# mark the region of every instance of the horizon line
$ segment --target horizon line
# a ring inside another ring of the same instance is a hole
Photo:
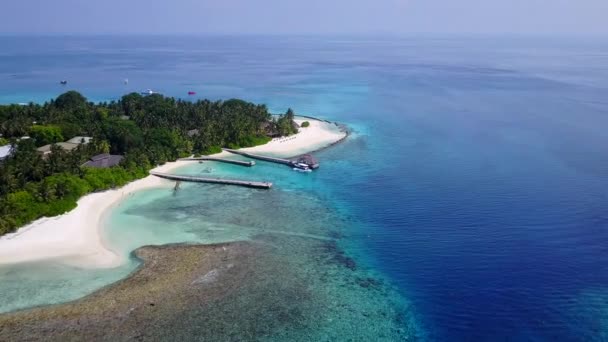
[[[608,33],[603,33],[595,32],[591,33],[569,32],[536,32],[532,33],[512,32],[328,32],[324,33],[314,32],[289,33],[275,32],[206,32],[156,32],[152,33],[148,32],[0,32],[0,37],[90,37],[95,36],[118,37],[135,36],[156,37],[195,36],[202,37],[236,37],[240,36],[247,37],[261,36],[274,37],[358,37],[366,38],[371,37],[413,37],[417,36],[426,37],[527,37],[533,38],[537,37],[541,38],[546,37],[569,37],[608,38]]]

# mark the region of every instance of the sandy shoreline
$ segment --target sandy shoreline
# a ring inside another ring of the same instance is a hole
[[[122,188],[86,195],[79,200],[76,208],[66,214],[51,218],[41,218],[11,234],[0,237],[0,265],[57,259],[55,260],[79,267],[98,268],[109,268],[118,266],[126,261],[104,245],[101,232],[104,213],[111,209],[130,194],[144,189],[171,186],[172,182],[153,176],[149,176],[130,183]],[[287,157],[319,149],[342,139],[346,135],[333,124],[306,119],[311,123],[309,127],[300,129],[300,133],[288,138],[274,139],[266,145],[243,149],[247,151]],[[180,161],[167,163],[153,170],[159,172],[168,172],[195,162]],[[304,120],[296,120],[299,124]],[[228,154],[224,152],[217,155]]]

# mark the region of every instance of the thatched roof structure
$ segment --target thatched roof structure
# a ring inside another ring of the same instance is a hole
[[[306,164],[310,167],[314,169],[319,167],[319,163],[317,159],[313,156],[310,154],[306,154],[299,157],[298,156],[297,163],[302,163]]]
[[[279,137],[280,135],[276,129],[275,125],[271,122],[267,121],[260,123],[260,129],[266,136],[273,137]]]

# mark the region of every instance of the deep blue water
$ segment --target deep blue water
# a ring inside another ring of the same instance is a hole
[[[353,246],[348,253],[385,274],[413,304],[413,309],[431,339],[458,341],[533,341],[608,340],[608,40],[489,37],[358,38],[338,37],[167,37],[0,37],[0,102],[44,101],[68,89],[77,89],[94,101],[117,99],[123,93],[151,88],[167,95],[186,97],[187,90],[212,99],[237,97],[264,103],[277,112],[292,106],[296,111],[346,122],[357,132],[356,137],[323,153],[322,157],[331,161],[323,175],[323,195],[352,216],[353,227],[347,241]],[[59,86],[60,79],[68,79],[68,87]]]

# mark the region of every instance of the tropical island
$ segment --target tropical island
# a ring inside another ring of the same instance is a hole
[[[43,105],[36,104],[0,106],[0,133],[2,137],[0,144],[12,146],[12,153],[5,158],[0,166],[0,234],[5,234],[39,217],[61,214],[75,207],[78,199],[87,193],[121,186],[132,180],[144,177],[153,166],[195,154],[209,154],[221,152],[221,147],[237,148],[257,146],[269,142],[272,136],[288,136],[298,132],[293,122],[294,114],[292,110],[274,120],[265,105],[257,105],[240,100],[186,102],[155,94],[148,96],[132,93],[115,102],[94,104],[77,92],[70,91]],[[109,157],[111,168],[95,167],[94,156]]]
[[[120,100],[107,103],[91,103],[79,92],[69,91],[44,104],[12,105],[0,106],[0,133],[5,152],[0,161],[0,235],[14,232],[18,228],[27,226],[9,238],[0,238],[0,264],[6,264],[66,257],[82,266],[107,267],[114,266],[123,262],[103,245],[99,232],[99,226],[103,213],[127,194],[150,187],[168,186],[171,182],[150,176],[149,171],[167,172],[184,164],[175,162],[178,158],[222,153],[222,147],[287,156],[292,156],[334,143],[346,136],[332,124],[308,119],[298,120],[291,108],[281,115],[272,115],[265,106],[236,99],[221,101],[200,100],[195,102],[184,101],[156,94],[145,96],[135,93],[123,96]]]
[[[42,283],[35,290],[51,294],[23,300],[19,295],[0,306],[0,340],[161,340],[188,339],[221,340],[229,338],[256,340],[263,337],[276,336],[278,340],[292,340],[311,329],[324,336],[335,331],[345,331],[372,341],[381,329],[393,340],[400,340],[416,328],[403,318],[406,307],[396,299],[392,289],[373,278],[340,248],[337,242],[343,221],[326,213],[328,219],[302,227],[292,222],[306,222],[310,212],[327,212],[323,202],[311,201],[309,209],[294,212],[290,206],[307,196],[286,191],[247,190],[226,186],[206,188],[201,203],[212,203],[209,231],[222,230],[222,225],[231,224],[237,230],[252,233],[222,242],[207,242],[142,245],[126,252],[106,238],[111,231],[108,219],[113,208],[120,210],[133,198],[166,191],[171,196],[188,197],[189,190],[173,192],[174,182],[153,176],[150,172],[171,172],[175,168],[199,162],[180,158],[201,154],[227,159],[228,152],[215,153],[225,147],[245,153],[288,158],[329,146],[346,138],[346,132],[333,122],[298,116],[291,109],[280,115],[271,115],[266,106],[238,100],[185,102],[157,95],[145,96],[130,94],[115,102],[94,104],[75,92],[69,92],[46,104],[0,106],[0,125],[5,145],[0,166],[0,214],[4,236],[0,236],[0,271],[32,274],[27,267],[49,268],[67,276],[94,277],[136,267],[119,279],[96,288],[88,287],[71,295],[76,285],[61,281],[59,288]],[[251,205],[250,213],[261,208],[274,216],[271,227],[266,227],[264,220],[234,225],[232,210],[241,213],[243,203]],[[378,324],[371,330],[352,329],[351,322],[361,319],[361,312]],[[371,298],[356,302],[356,309],[347,309],[353,295],[357,298]],[[249,196],[266,200],[247,202]],[[140,191],[152,187],[150,193]]]

